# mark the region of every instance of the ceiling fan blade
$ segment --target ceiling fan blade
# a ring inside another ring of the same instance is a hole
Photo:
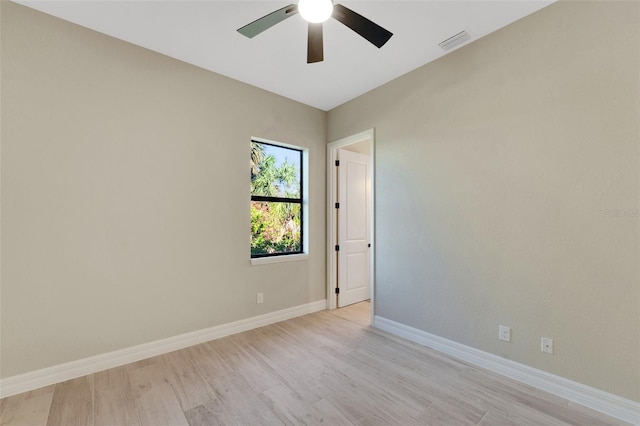
[[[346,7],[339,4],[334,4],[334,9],[332,17],[351,29],[379,48],[381,47],[391,38],[393,34],[384,28]]]
[[[236,30],[250,39],[264,31],[288,18],[295,15],[298,11],[297,4],[291,4],[260,18]]]
[[[323,61],[323,27],[322,23],[308,23],[308,36],[307,59],[307,63],[314,63]]]

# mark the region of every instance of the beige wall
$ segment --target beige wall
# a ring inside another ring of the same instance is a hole
[[[325,299],[325,143],[326,113],[11,3],[2,1],[2,165],[2,249],[1,378],[69,361],[318,300]],[[252,267],[249,260],[249,140],[252,135],[310,148],[310,260]],[[255,304],[257,291],[264,292],[264,305]]]
[[[329,112],[329,141],[376,127],[376,305],[378,315],[640,402],[640,217],[640,156],[640,8],[639,2],[560,2]],[[540,336],[553,337],[556,351],[550,356],[540,352]],[[497,340],[498,324],[512,326],[512,344]],[[607,209],[620,209],[628,217],[608,217]]]
[[[370,145],[369,141],[363,141],[365,142],[360,142],[342,147],[341,149],[365,155],[370,155]]]

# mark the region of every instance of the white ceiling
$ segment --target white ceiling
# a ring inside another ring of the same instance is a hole
[[[299,15],[286,20],[252,39],[248,39],[235,31],[240,27],[266,14],[297,1],[206,1],[176,0],[115,1],[85,0],[66,1],[52,0],[40,1],[20,0],[19,3],[106,34],[324,110],[331,109],[445,54],[438,43],[465,29],[473,36],[469,43],[550,4],[553,0],[452,1],[337,1],[370,19],[395,34],[380,50],[346,27],[332,19],[324,24],[324,63],[306,64],[306,24]]]

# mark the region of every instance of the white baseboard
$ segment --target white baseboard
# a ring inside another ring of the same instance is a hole
[[[163,354],[227,336],[326,309],[326,299],[313,302],[253,317],[192,332],[111,352],[58,365],[31,372],[10,377],[0,380],[0,398],[13,395],[119,366],[151,357]]]
[[[434,349],[469,363],[527,384],[611,416],[633,424],[640,424],[640,403],[617,396],[526,365],[522,364],[461,344],[400,323],[381,317],[375,316],[373,326],[427,347]]]

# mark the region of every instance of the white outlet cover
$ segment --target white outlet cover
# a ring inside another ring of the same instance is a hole
[[[553,339],[551,338],[542,337],[541,342],[541,351],[545,353],[552,354],[553,354]]]
[[[503,341],[510,342],[510,331],[511,333],[510,327],[509,327],[501,325],[499,327],[499,334],[498,338]]]

